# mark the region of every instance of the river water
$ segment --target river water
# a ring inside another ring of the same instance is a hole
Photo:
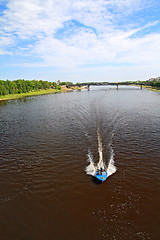
[[[29,240],[53,239],[68,240],[73,239],[78,240],[93,239],[91,240],[107,239],[111,240],[146,239],[160,240],[160,234],[160,103],[160,93],[137,88],[121,87],[117,90],[109,87],[91,87],[90,91],[85,90],[77,92],[65,93],[26,98],[25,99],[0,102],[0,240]],[[97,182],[88,169],[90,163],[96,164],[99,160],[98,149],[98,135],[101,140],[105,165],[110,164],[110,175],[104,183]]]

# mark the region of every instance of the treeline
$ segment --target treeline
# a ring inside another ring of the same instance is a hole
[[[154,88],[159,89],[160,87],[160,83],[159,79],[151,79],[153,80],[139,81],[136,83],[141,84],[142,84],[146,86],[150,86]]]
[[[155,77],[155,79],[143,81],[128,81],[117,83],[123,85],[127,85],[134,84],[132,85],[136,84],[134,85],[141,84],[142,84],[146,86],[151,86],[151,87],[159,89],[160,87],[160,82],[159,78],[156,79]]]
[[[160,81],[157,81],[156,79],[152,81],[147,80],[149,81],[146,81],[148,85],[154,88],[159,89],[160,89]]]
[[[77,86],[92,85],[104,85],[109,84],[109,82],[83,82],[81,83],[76,83]],[[110,83],[111,85],[112,83],[113,82]]]
[[[61,82],[60,81],[59,86],[69,86],[69,87],[74,85],[73,82]]]
[[[47,89],[51,88],[56,89],[61,89],[61,87],[59,86],[57,86],[56,82],[51,82],[39,80],[40,81],[36,80],[29,81],[31,80],[25,80],[19,79],[17,80],[12,81],[6,80],[7,81],[1,80],[0,81],[0,95],[17,94],[23,93],[27,93],[33,91],[37,91],[43,89]]]
[[[117,82],[87,82],[79,83],[75,84],[78,86],[89,85],[113,85],[117,84],[122,85],[137,85],[142,84],[146,86],[150,86],[154,88],[160,89],[160,78],[156,78],[158,79],[154,79],[145,81],[133,81]]]

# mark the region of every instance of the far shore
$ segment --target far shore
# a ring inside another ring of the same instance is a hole
[[[0,96],[0,101],[2,101],[16,99],[35,96],[41,95],[54,94],[59,93],[72,92],[74,90],[80,90],[84,88],[85,87],[74,87],[70,88],[62,87],[61,90],[53,89],[42,90],[25,93],[17,94],[7,94],[9,95]],[[144,86],[142,87],[148,90],[156,92],[160,92],[160,89],[156,89],[152,87],[148,86]]]
[[[142,87],[148,90],[156,92],[160,92],[160,89],[156,89],[150,86],[144,86]]]
[[[41,95],[53,94],[60,93],[70,92],[74,90],[79,90],[82,88],[70,88],[62,87],[61,90],[53,89],[42,90],[25,93],[17,94],[10,94],[2,96],[0,96],[0,101],[10,100],[15,99],[29,97]]]

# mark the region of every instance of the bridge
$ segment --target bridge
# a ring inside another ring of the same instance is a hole
[[[112,81],[111,83],[107,82],[102,82],[104,83],[100,82],[99,83],[97,82],[93,82],[89,83],[80,83],[80,86],[85,86],[89,89],[87,90],[90,90],[90,86],[107,86],[105,85],[116,86],[118,91],[120,85],[123,86],[121,85],[126,86],[140,86],[140,89],[142,89],[142,86],[146,84],[142,83],[126,83],[122,82],[124,83],[118,82],[120,83],[116,82],[113,83]]]

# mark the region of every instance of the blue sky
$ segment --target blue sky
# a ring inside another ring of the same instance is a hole
[[[20,78],[27,79],[38,79],[54,81],[60,78],[63,81],[83,82],[88,81],[111,81],[109,82],[132,80],[146,80],[152,77],[160,76],[160,0],[55,0],[0,0],[0,79],[9,79],[11,80]]]

